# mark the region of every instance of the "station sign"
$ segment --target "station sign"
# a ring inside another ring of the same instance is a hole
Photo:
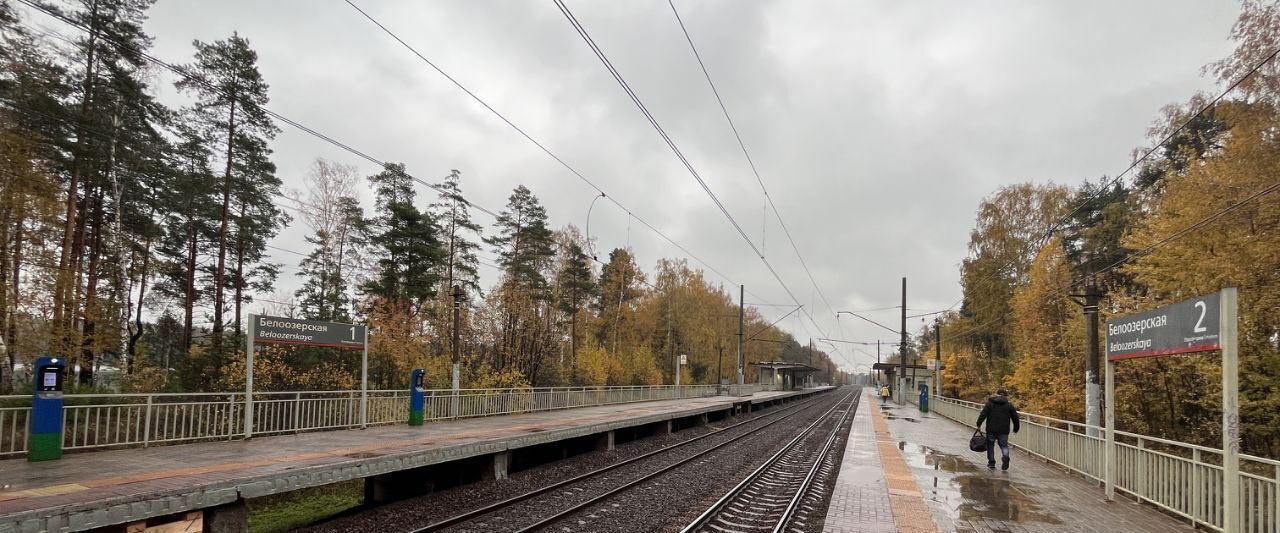
[[[252,315],[253,343],[287,344],[355,349],[365,349],[366,335],[366,326],[353,324],[317,321],[257,315]]]
[[[937,359],[928,359],[926,365],[928,371],[933,371],[937,370]]]
[[[1109,361],[1135,358],[1159,356],[1220,349],[1221,312],[1221,293],[1215,293],[1148,311],[1106,321],[1106,353]]]

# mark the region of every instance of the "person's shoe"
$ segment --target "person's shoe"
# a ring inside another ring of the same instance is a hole
[[[995,468],[995,464],[994,460],[990,461],[989,461],[987,466],[988,466],[989,469],[993,469]]]
[[[1003,456],[1005,457],[1002,457],[1001,465],[1001,469],[1004,470],[1008,470],[1009,466],[1010,458],[1007,456]]]

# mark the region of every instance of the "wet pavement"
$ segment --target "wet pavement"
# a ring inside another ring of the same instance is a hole
[[[931,413],[921,413],[915,405],[880,404],[877,400],[873,405],[885,420],[903,458],[907,463],[940,531],[995,533],[1000,532],[1150,532],[1193,531],[1190,527],[1152,509],[1127,500],[1105,502],[1102,490],[1093,483],[1051,466],[1024,452],[1014,449],[1010,470],[987,469],[985,453],[971,452],[967,446],[973,429]]]

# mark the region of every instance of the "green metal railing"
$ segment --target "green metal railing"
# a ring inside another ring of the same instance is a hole
[[[245,435],[244,421],[245,393],[179,393],[157,394],[65,395],[63,419],[64,449],[71,450],[118,447],[136,447],[240,438]],[[426,418],[430,420],[477,417],[646,401],[712,397],[722,392],[716,385],[681,386],[557,387],[547,388],[465,389],[456,392],[446,389],[426,390]],[[409,393],[404,390],[368,390],[365,419],[361,420],[362,394],[356,391],[268,392],[254,393],[253,435],[268,435],[344,429],[373,425],[408,423]],[[30,417],[30,396],[0,396],[0,459],[25,456]],[[730,386],[734,394],[751,394],[768,386]]]

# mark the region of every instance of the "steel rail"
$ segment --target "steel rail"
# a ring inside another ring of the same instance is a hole
[[[436,531],[473,520],[482,516],[513,505],[553,490],[597,476],[630,464],[689,445],[720,433],[810,405],[819,398],[815,397],[778,410],[771,411],[762,415],[724,428],[720,430],[677,443],[607,466],[504,500],[436,522],[412,531],[412,533],[426,533]],[[730,443],[768,427],[783,419],[779,418],[752,430],[725,443]]]
[[[832,447],[840,434],[845,421],[851,412],[856,412],[861,396],[857,395],[850,409],[843,415],[819,452],[812,466],[773,530],[773,533],[782,533],[786,525],[791,521],[801,502],[812,486],[815,479],[820,471],[820,467],[829,455]]]
[[[535,531],[575,513],[580,510],[605,500],[613,496],[681,466],[689,463],[701,457],[754,434],[782,420],[778,419],[758,428],[682,460],[652,472],[632,481],[623,484],[601,494],[542,519],[535,523],[516,530],[515,533],[526,533]],[[822,422],[834,411],[847,400],[849,395],[838,401],[832,408],[821,414],[815,422],[802,431],[802,435],[809,433]],[[858,392],[852,392],[849,396],[856,396]]]
[[[682,529],[680,533],[691,533],[703,529],[745,490],[749,486],[760,478],[792,451],[822,423],[827,420],[827,416],[844,402],[844,400],[834,407],[789,442],[781,449],[709,507],[701,514]],[[815,460],[814,465],[805,481],[812,479],[813,473],[826,455],[826,452],[834,438],[840,431],[848,415],[856,410],[861,395],[854,392],[850,407],[844,411],[828,439],[827,444]],[[779,531],[791,514],[785,512],[773,531]],[[797,492],[796,500],[801,497],[803,490]],[[787,505],[789,509],[795,500],[794,500]]]

